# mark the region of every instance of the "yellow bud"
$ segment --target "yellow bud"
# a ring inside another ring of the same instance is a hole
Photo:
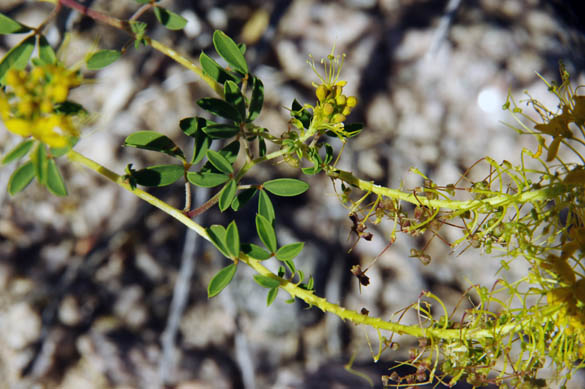
[[[351,112],[351,108],[347,106],[342,110],[342,114],[346,116],[348,116]]]
[[[324,101],[327,96],[328,92],[327,87],[324,86],[326,85],[321,85],[317,88],[316,93],[316,95],[318,99],[320,102]]]
[[[356,106],[358,101],[357,102],[357,98],[355,96],[351,96],[347,98],[347,102],[346,103],[348,107],[352,108]]]
[[[345,106],[346,102],[346,96],[342,94],[338,96],[335,99],[336,104],[341,107],[341,106]]]
[[[323,107],[323,113],[327,116],[331,115],[333,113],[334,109],[333,105],[329,103],[326,103]]]
[[[346,118],[343,114],[339,113],[338,113],[333,116],[333,123],[340,123],[345,121],[346,119]]]
[[[334,96],[337,97],[341,95],[342,94],[343,86],[336,85],[334,88]]]

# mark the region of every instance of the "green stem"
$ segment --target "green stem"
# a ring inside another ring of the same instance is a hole
[[[90,169],[103,176],[145,201],[161,210],[176,219],[189,228],[193,229],[200,235],[209,241],[205,228],[195,222],[183,213],[183,211],[173,207],[161,200],[144,191],[137,188],[133,189],[123,177],[94,161],[75,151],[71,150],[66,154],[67,158],[73,162],[80,164]]]
[[[566,186],[561,184],[553,185],[540,189],[522,192],[515,194],[501,194],[481,200],[452,200],[430,199],[423,196],[416,196],[412,193],[380,186],[373,183],[359,179],[349,172],[329,167],[325,173],[332,178],[341,180],[353,186],[372,193],[394,199],[408,202],[417,205],[421,205],[433,208],[440,208],[463,211],[504,206],[514,203],[518,204],[546,200],[566,191]]]
[[[497,328],[497,334],[494,333],[495,329],[458,329],[424,328],[414,325],[407,325],[386,321],[376,317],[372,317],[344,308],[339,305],[332,303],[321,297],[316,296],[313,292],[302,288],[297,285],[277,276],[265,267],[257,260],[242,253],[238,259],[250,266],[259,274],[276,279],[280,282],[280,287],[286,291],[292,296],[302,300],[311,306],[315,306],[325,312],[329,312],[345,320],[349,320],[356,324],[364,324],[380,330],[385,330],[401,334],[406,334],[416,337],[431,337],[446,340],[469,339],[483,339],[506,335],[516,329],[520,324],[510,324]],[[171,216],[206,239],[210,240],[205,229],[186,215],[180,210],[169,205],[163,201],[142,190],[130,186],[123,177],[94,161],[71,149],[67,154],[68,159],[100,174],[126,190]]]
[[[202,69],[190,60],[169,47],[145,35],[141,38],[154,49],[167,56],[196,74],[212,88],[219,96],[223,98],[223,87],[213,79],[204,73]],[[129,22],[95,10],[80,4],[74,0],[58,0],[58,4],[75,10],[86,16],[125,32],[135,38],[137,38],[132,30]]]

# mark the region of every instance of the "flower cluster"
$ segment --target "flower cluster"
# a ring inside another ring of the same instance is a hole
[[[25,137],[31,136],[52,147],[58,148],[68,146],[70,137],[78,136],[78,132],[74,126],[69,116],[59,108],[67,99],[70,89],[80,85],[81,79],[78,73],[58,65],[52,64],[34,67],[31,71],[10,69],[7,73],[4,80],[5,88],[0,91],[0,116],[8,130],[18,135]]]
[[[352,110],[357,104],[357,98],[354,96],[347,96],[343,94],[343,88],[348,82],[344,80],[339,80],[339,76],[343,63],[344,56],[334,56],[333,51],[326,59],[322,59],[321,62],[324,67],[324,77],[317,70],[314,61],[310,62],[311,67],[320,80],[320,84],[312,83],[316,89],[317,103],[314,109],[314,120],[326,129],[331,130],[335,132],[343,130],[343,123]]]

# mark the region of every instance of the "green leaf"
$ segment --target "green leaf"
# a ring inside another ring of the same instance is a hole
[[[192,154],[191,164],[196,164],[200,162],[206,154],[211,144],[212,140],[210,137],[203,132],[200,132],[195,135],[193,155]]]
[[[200,130],[206,126],[211,124],[215,124],[215,123],[204,118],[200,117],[188,117],[180,120],[179,125],[182,131],[188,136],[192,137],[196,135]]]
[[[258,146],[260,158],[266,155],[266,151],[267,151],[265,139],[260,137],[258,140]]]
[[[6,154],[2,160],[2,165],[8,164],[23,157],[28,154],[34,143],[34,140],[24,140]]]
[[[298,119],[302,123],[303,127],[308,129],[312,120],[312,115],[309,110],[305,108],[295,99],[292,104],[291,115],[294,118]]]
[[[296,268],[293,261],[291,260],[285,260],[283,261],[289,269],[292,275],[293,273],[293,276],[296,272]],[[302,275],[301,273],[301,277],[302,278]],[[301,279],[301,281],[303,280]]]
[[[259,274],[255,274],[257,275],[254,275],[254,280],[262,287],[271,289],[274,288],[278,288],[281,282],[277,279]]]
[[[362,130],[364,126],[363,123],[352,123],[350,124],[345,124],[344,127],[344,131],[346,135],[347,138],[353,137],[359,134]]]
[[[298,242],[289,244],[280,247],[276,253],[276,258],[282,261],[286,261],[294,259],[302,250],[304,246],[304,242]]]
[[[229,163],[233,165],[235,162],[237,158],[238,152],[239,154],[240,144],[238,140],[232,142],[226,146],[222,148],[219,152]]]
[[[235,78],[224,69],[214,60],[202,51],[199,58],[200,64],[205,73],[218,82],[218,83],[223,84],[229,80],[235,81]]]
[[[331,145],[327,143],[325,143],[325,148],[326,152],[324,161],[323,161],[325,165],[329,165],[330,163],[333,159],[333,149]]]
[[[124,146],[132,147],[160,152],[180,159],[184,161],[185,159],[183,152],[169,137],[154,131],[138,131],[128,136],[125,140]]]
[[[243,96],[241,92],[240,87],[234,82],[229,80],[224,83],[224,92],[225,100],[231,104],[237,109],[239,113],[241,118],[246,118],[246,104]]]
[[[224,174],[215,173],[213,172],[203,171],[201,172],[188,172],[187,177],[188,181],[197,186],[202,187],[206,187],[210,188],[215,187],[224,183],[229,180],[230,177]]]
[[[2,13],[0,13],[0,35],[5,34],[24,33],[32,30],[30,28],[25,26]]]
[[[246,44],[244,43],[238,43],[237,45],[242,55],[245,55],[247,48]]]
[[[212,122],[200,117],[192,117],[190,118],[185,118],[180,121],[179,125],[182,131],[187,135],[194,138],[194,147],[191,162],[194,165],[201,161],[206,154],[211,144],[212,140],[206,133],[202,131],[204,127]]]
[[[235,180],[230,180],[222,190],[219,199],[219,207],[222,212],[229,208],[235,196],[237,189],[237,185]]]
[[[276,252],[277,247],[277,243],[276,234],[273,226],[271,222],[267,218],[260,214],[257,214],[255,219],[257,232],[261,240],[271,253]]]
[[[257,190],[256,188],[249,188],[242,191],[236,196],[232,202],[231,206],[234,211],[238,211],[256,194]]]
[[[232,258],[238,258],[240,254],[240,241],[238,229],[234,220],[228,226],[226,230],[226,244],[228,252],[232,255]]]
[[[92,55],[86,62],[88,70],[98,70],[103,68],[111,64],[120,58],[121,54],[118,50],[100,50]]]
[[[4,77],[8,70],[13,69],[21,70],[25,68],[32,53],[34,49],[35,45],[35,37],[31,36],[12,48],[4,57],[0,63],[0,83],[4,83]]]
[[[146,30],[148,26],[145,22],[139,21],[134,20],[129,22],[131,29],[131,30],[134,34],[134,38],[135,40],[134,45],[137,50],[139,48],[141,44],[147,45],[145,39],[144,41],[144,36],[146,32]]]
[[[57,62],[57,58],[55,53],[53,49],[48,42],[46,38],[42,34],[39,37],[39,57],[44,64],[53,64]]]
[[[31,156],[31,161],[33,162],[35,169],[35,174],[37,178],[40,183],[45,184],[46,180],[48,166],[48,162],[46,154],[46,148],[43,143],[39,143]]]
[[[172,184],[184,176],[185,168],[181,165],[171,164],[169,165],[160,165],[152,166],[136,171],[132,175],[136,183],[143,186],[158,187],[167,186]]]
[[[232,67],[236,70],[244,74],[248,74],[248,66],[244,57],[240,49],[234,41],[230,37],[220,30],[216,30],[213,35],[213,43],[216,50],[221,57]]]
[[[230,283],[234,276],[236,272],[237,268],[236,264],[230,264],[224,268],[219,271],[211,280],[208,286],[208,298],[214,297],[218,294]]]
[[[250,102],[249,109],[248,121],[250,122],[256,119],[260,113],[263,105],[264,99],[264,89],[262,81],[254,76],[253,81],[253,85],[251,98]]]
[[[232,258],[227,248],[226,243],[226,231],[224,227],[220,225],[213,225],[206,229],[206,231],[212,243],[222,254],[228,258]]]
[[[241,245],[241,249],[244,253],[250,257],[260,261],[265,260],[266,260],[272,257],[272,255],[258,245],[251,243],[245,243]]]
[[[235,122],[241,122],[243,119],[236,107],[230,103],[226,101],[220,99],[207,97],[208,98],[203,98],[197,101],[197,104],[202,108],[208,111],[217,116],[225,118],[231,120]]]
[[[19,192],[23,190],[28,186],[35,176],[35,168],[33,163],[30,161],[18,167],[12,174],[9,180],[8,185],[8,191],[10,195],[14,195]]]
[[[272,304],[276,297],[278,293],[279,289],[278,287],[274,288],[271,288],[268,293],[267,298],[267,306],[269,306]]]
[[[227,124],[213,124],[207,126],[203,128],[203,132],[213,139],[230,138],[236,135],[240,130],[240,128],[236,126]]]
[[[233,173],[233,168],[229,161],[218,152],[213,150],[207,150],[207,157],[212,165],[217,168],[221,172],[228,174]]]
[[[273,205],[268,195],[264,190],[259,190],[258,209],[258,213],[265,217],[270,223],[273,223],[275,219],[275,213]]]
[[[173,12],[161,7],[156,6],[154,10],[155,15],[159,22],[169,30],[180,30],[184,28],[187,23],[187,20],[181,16]]]
[[[53,158],[57,158],[62,156],[66,154],[77,142],[79,138],[70,138],[70,141],[68,146],[56,148],[51,147],[50,149],[50,153]]]
[[[47,188],[54,194],[58,196],[67,196],[67,191],[64,180],[53,158],[48,159],[48,163],[46,183]]]
[[[264,182],[263,188],[274,194],[278,196],[285,196],[287,197],[299,195],[303,193],[308,190],[309,186],[306,182],[296,179],[288,178],[281,178]]]

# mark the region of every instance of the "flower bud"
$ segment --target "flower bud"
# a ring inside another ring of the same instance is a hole
[[[342,110],[342,114],[346,116],[348,116],[351,112],[351,108],[347,106]]]
[[[358,101],[357,102],[357,98],[355,96],[351,96],[347,98],[347,102],[346,103],[348,107],[352,108],[356,106]]]
[[[317,89],[316,91],[316,95],[318,99],[320,102],[324,101],[327,96],[328,92],[327,88],[325,85],[320,85]]]
[[[333,116],[333,123],[340,123],[345,121],[346,119],[346,118],[343,114],[339,113],[338,113]]]
[[[335,101],[338,107],[339,105],[340,107],[345,106],[347,100],[345,95],[341,94],[335,98]]]
[[[334,108],[332,104],[328,103],[326,103],[323,107],[323,113],[327,116],[331,115],[334,111]]]

